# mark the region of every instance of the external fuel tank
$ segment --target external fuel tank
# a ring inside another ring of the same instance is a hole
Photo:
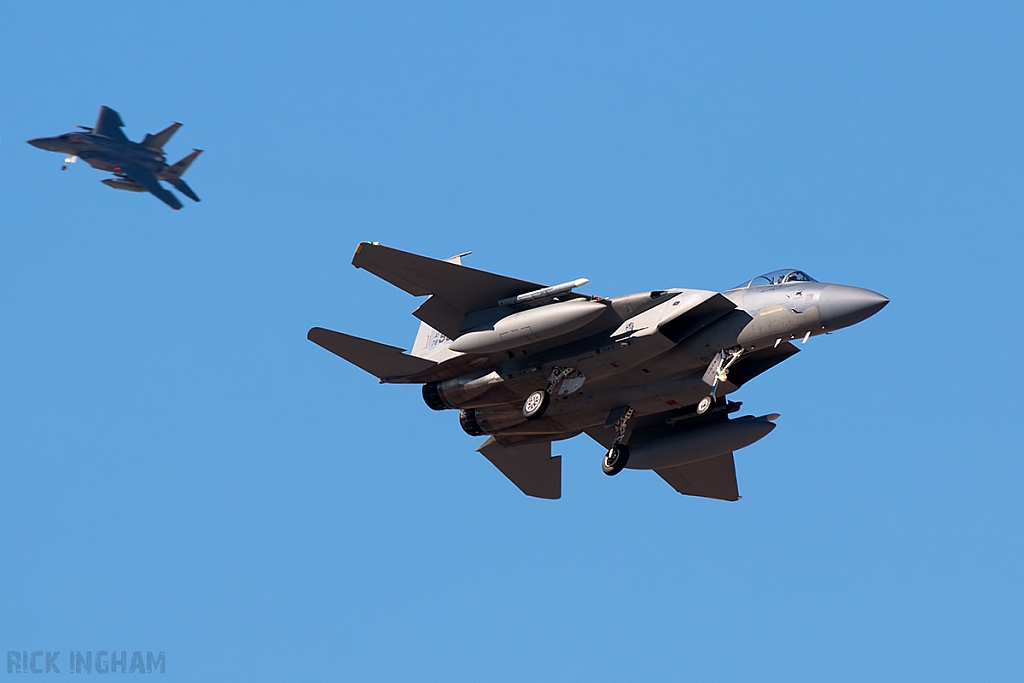
[[[710,458],[749,446],[770,433],[776,427],[772,421],[778,415],[768,415],[760,417],[748,416],[716,423],[664,436],[631,448],[626,468],[640,470],[651,470],[673,467]]]
[[[602,301],[584,300],[572,300],[542,306],[512,314],[497,321],[492,329],[471,331],[461,335],[449,346],[452,351],[471,353],[490,353],[503,351],[554,338],[573,332],[594,320],[608,309],[608,305]]]

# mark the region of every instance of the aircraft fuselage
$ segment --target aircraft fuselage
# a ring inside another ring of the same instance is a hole
[[[854,324],[880,310],[889,300],[869,290],[817,282],[798,283],[736,289],[722,294],[737,307],[677,343],[660,333],[636,325],[624,337],[616,326],[566,346],[513,359],[493,369],[459,377],[438,384],[437,389],[447,407],[474,410],[468,419],[477,425],[481,434],[565,434],[603,424],[611,409],[628,404],[640,416],[696,404],[709,390],[701,375],[721,349],[739,349],[748,357],[763,349],[774,349],[781,343],[820,335]],[[555,367],[573,367],[584,376],[583,385],[570,393],[553,395],[544,416],[528,422],[519,407],[528,394],[537,388],[538,378],[548,376]],[[633,317],[657,321],[692,290],[670,290],[663,301]],[[739,384],[726,380],[716,388],[716,396],[723,397],[739,389]],[[650,299],[653,293],[647,292],[620,298],[632,301]],[[617,317],[618,322],[628,324],[631,318]],[[613,312],[617,298],[609,301]]]
[[[421,384],[423,400],[433,410],[458,409],[460,427],[471,436],[490,436],[476,449],[525,494],[550,500],[561,496],[561,456],[551,456],[551,443],[584,433],[606,449],[601,471],[612,476],[626,469],[652,470],[680,494],[732,501],[740,499],[733,452],[751,445],[775,429],[776,413],[729,418],[741,405],[725,398],[746,383],[800,351],[796,343],[858,323],[881,310],[890,300],[871,290],[818,282],[799,269],[770,272],[723,292],[692,289],[655,290],[606,299],[572,291],[590,281],[582,278],[550,286],[463,267],[459,255],[442,261],[367,242],[358,245],[352,263],[416,296],[430,296],[414,313],[423,323],[410,351],[315,326],[306,334],[311,341],[373,374],[383,383]]]
[[[74,132],[58,136],[30,140],[29,143],[41,149],[78,157],[94,168],[118,174],[124,165],[138,165],[156,174],[166,168],[166,157],[157,151],[132,142],[124,142],[98,135]]]

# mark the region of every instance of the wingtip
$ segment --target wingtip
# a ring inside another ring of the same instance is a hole
[[[360,268],[359,264],[356,262],[364,248],[374,246],[380,246],[380,242],[363,241],[358,244],[352,259],[352,263],[355,267]]]
[[[318,345],[323,346],[322,342],[324,341],[325,337],[332,334],[339,334],[329,329],[316,326],[309,329],[307,333],[307,339]]]

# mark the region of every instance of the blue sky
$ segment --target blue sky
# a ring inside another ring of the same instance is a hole
[[[1022,538],[1019,311],[1024,135],[1024,11],[1017,3],[674,3],[183,3],[7,3],[0,15],[0,524],[0,650],[166,651],[168,680],[615,680],[1010,680],[1020,678]],[[800,267],[822,280],[869,287],[893,299],[884,312],[856,327],[820,339],[737,394],[751,413],[781,412],[778,430],[737,456],[741,503],[681,498],[651,473],[601,474],[601,448],[582,438],[563,443],[564,497],[556,503],[525,498],[479,455],[451,412],[430,412],[414,387],[386,387],[304,339],[314,324],[409,347],[416,330],[416,300],[348,263],[362,239],[439,257],[473,249],[466,264],[549,284],[588,276],[588,293],[606,296],[674,286],[722,288],[776,267]],[[119,110],[135,140],[176,120],[185,124],[166,149],[171,158],[206,149],[186,177],[203,201],[173,213],[154,198],[103,188],[103,174],[23,143],[92,122],[101,103]]]

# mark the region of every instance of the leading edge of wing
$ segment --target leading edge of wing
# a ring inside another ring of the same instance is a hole
[[[375,243],[363,242],[357,248],[352,261],[354,266],[368,271],[414,296],[434,295],[462,315],[496,306],[499,300],[541,288],[543,285],[471,268],[449,261],[445,261],[398,250]]]

